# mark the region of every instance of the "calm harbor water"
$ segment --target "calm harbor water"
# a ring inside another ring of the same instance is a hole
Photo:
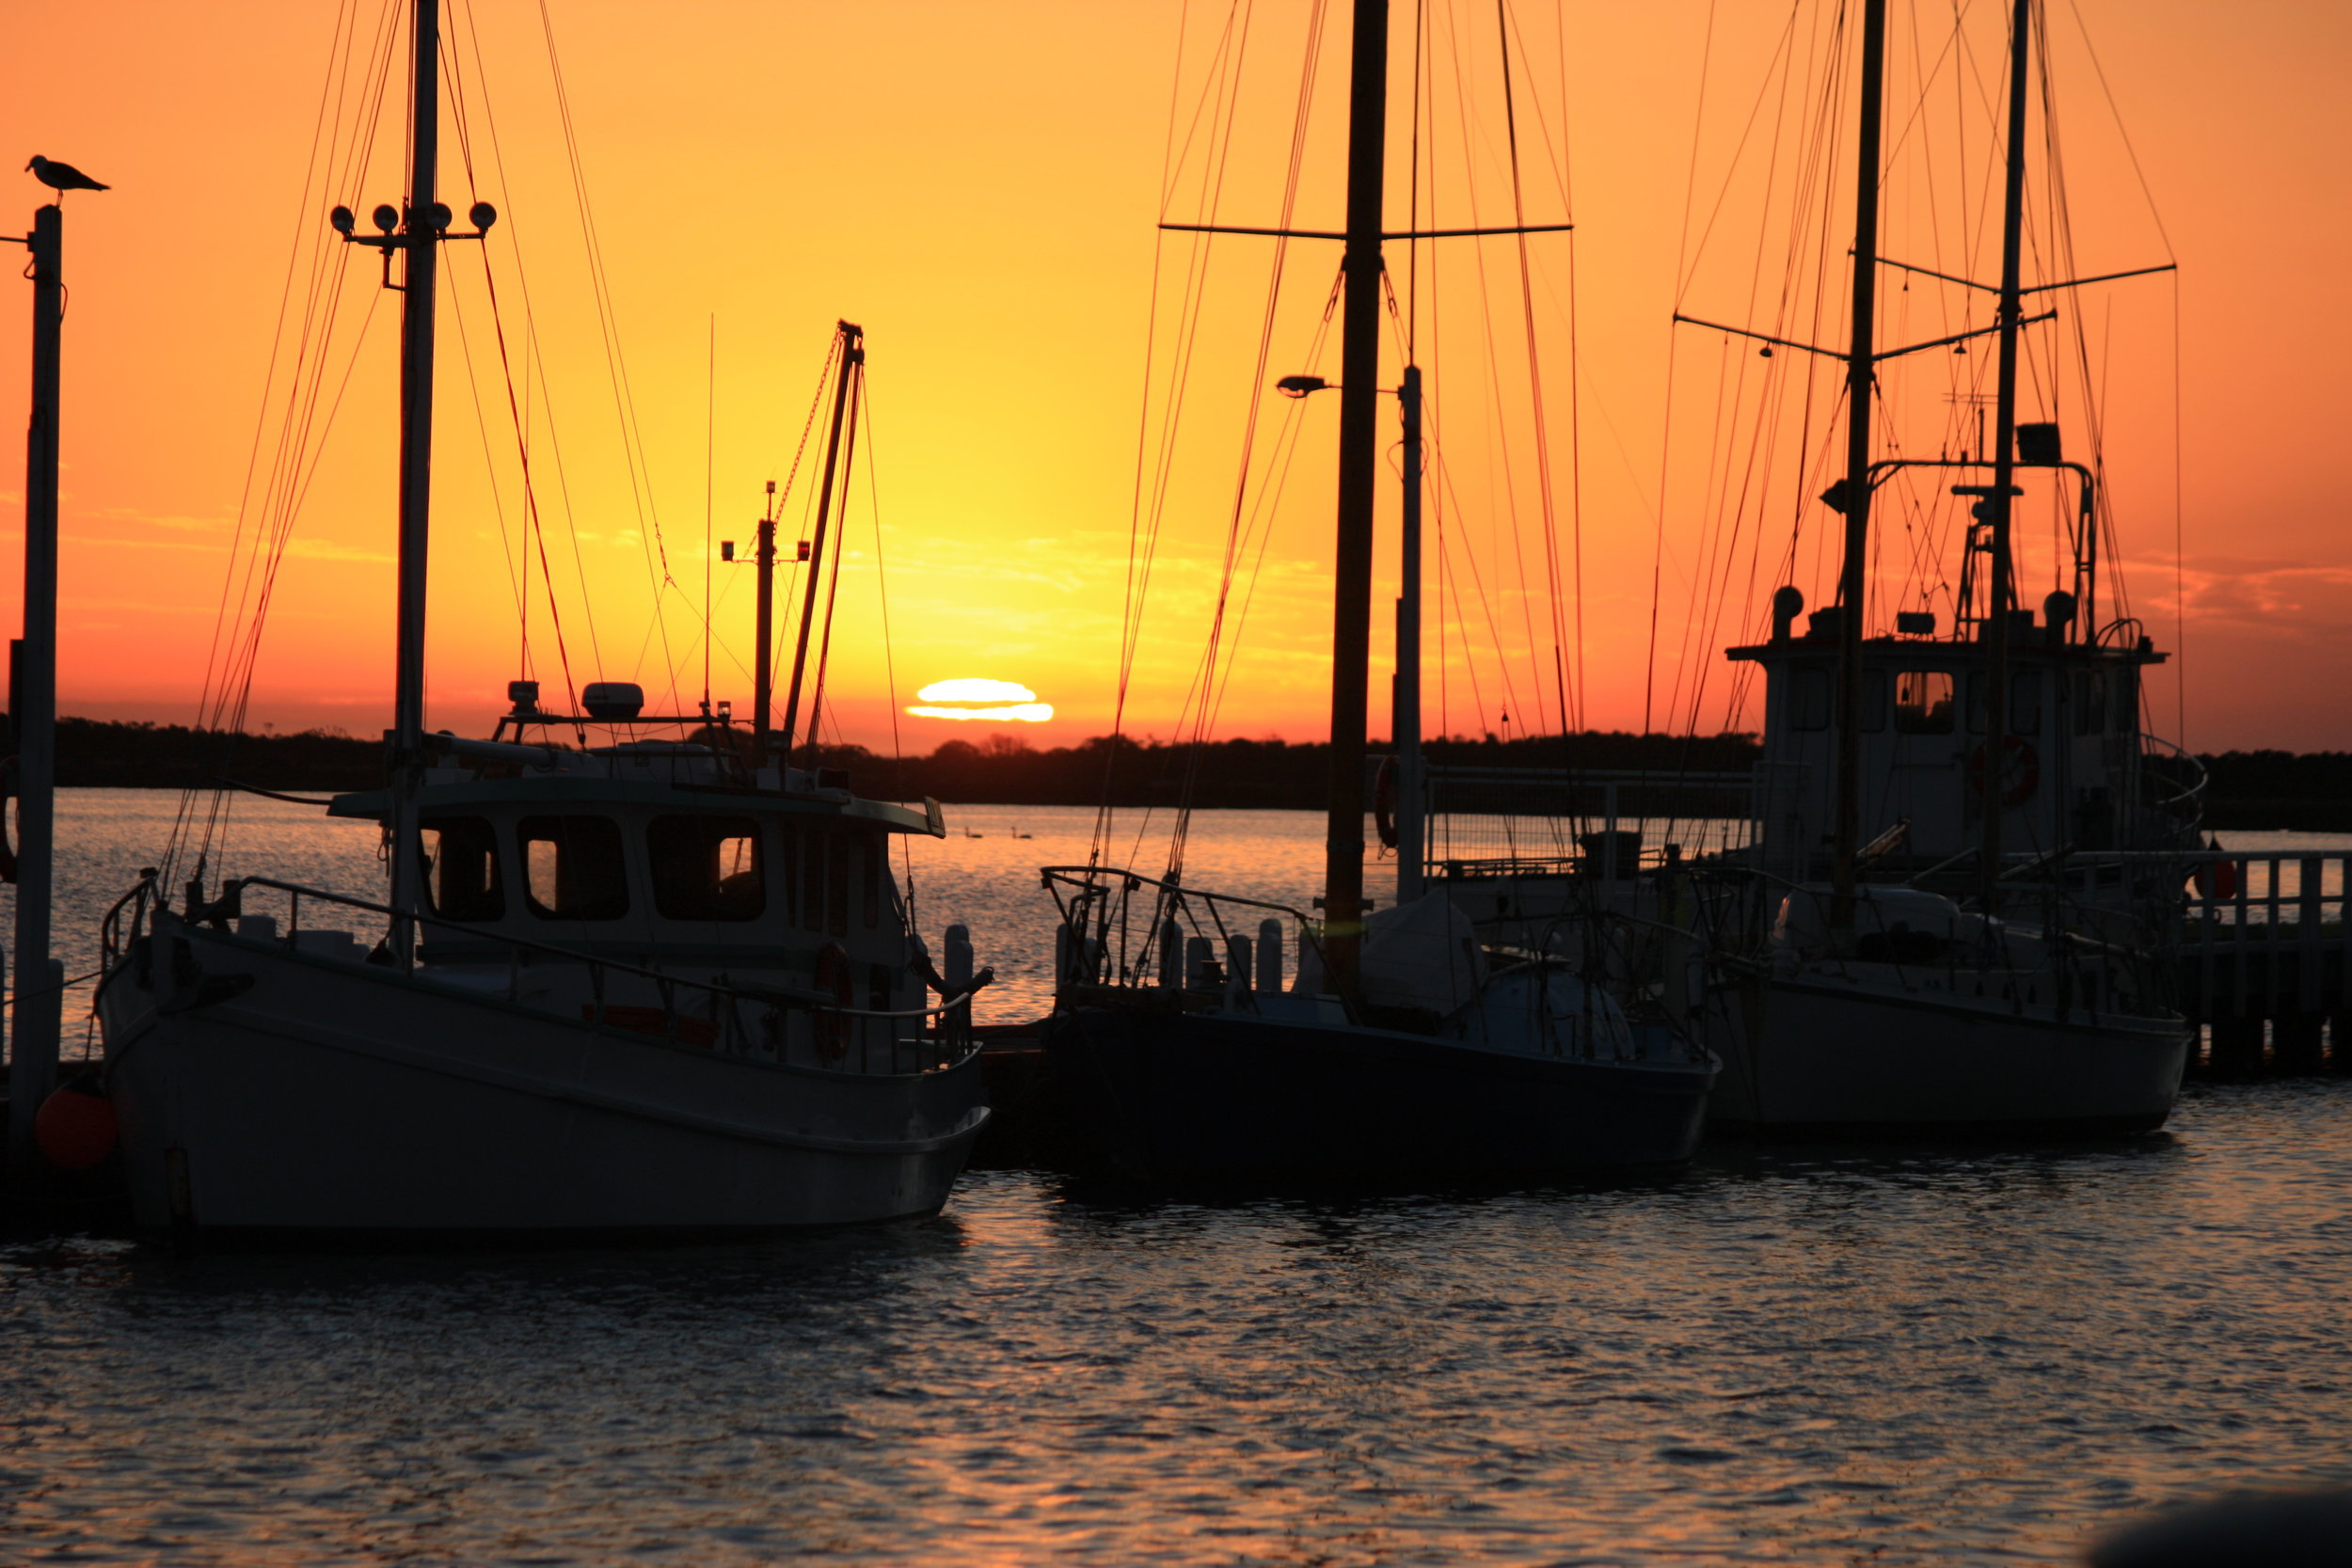
[[[2193,1086],[2165,1135],[2056,1150],[1709,1149],[1684,1178],[1643,1185],[1220,1206],[1134,1203],[1029,1172],[976,1173],[936,1220],[748,1246],[420,1257],[175,1256],[113,1240],[0,1247],[0,1561],[252,1563],[904,1561],[1263,1564],[2065,1560],[2090,1536],[2149,1506],[2234,1486],[2351,1481],[2352,1082]],[[1083,860],[1091,813],[978,807],[951,816],[982,836],[917,847],[917,911],[928,932],[962,918],[1006,975],[1005,1017],[1043,994],[1041,863]],[[176,797],[83,791],[67,799],[62,933],[77,973],[94,914],[152,854]],[[1297,900],[1311,883],[1319,820],[1275,814],[1203,814],[1190,879]],[[245,803],[231,866],[373,893],[374,832]]]

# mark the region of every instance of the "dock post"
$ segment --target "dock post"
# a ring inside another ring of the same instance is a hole
[[[19,988],[10,1017],[8,1173],[11,1207],[21,1203],[37,1167],[33,1134],[36,1116],[56,1085],[62,1000],[43,980],[50,976],[54,839],[56,641],[61,325],[63,309],[61,207],[54,203],[38,209],[29,245],[34,290],[33,375],[24,499],[24,628],[12,721],[16,739],[19,847],[13,966]]]

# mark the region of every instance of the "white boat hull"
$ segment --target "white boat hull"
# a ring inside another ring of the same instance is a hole
[[[696,1232],[832,1226],[929,1213],[942,1207],[985,1117],[976,1055],[941,1070],[869,1074],[784,1064],[652,1038],[405,976],[393,968],[326,959],[174,923],[117,968],[100,992],[99,1007],[135,1214],[143,1227],[221,1232]]]
[[[2087,1133],[2143,1132],[2161,1126],[2174,1103],[2186,1062],[2190,1032],[2183,1020],[2087,1013],[2079,1007],[2062,1021],[2053,1007],[1990,997],[1907,992],[1829,977],[1756,976],[1719,991],[1706,1035],[1725,1064],[1709,1105],[1709,1131],[1790,1136]]]

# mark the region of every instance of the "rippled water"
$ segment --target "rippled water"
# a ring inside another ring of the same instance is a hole
[[[0,1560],[257,1563],[910,1561],[1255,1564],[2059,1560],[2129,1513],[2233,1485],[2351,1481],[2352,1081],[2194,1088],[2165,1136],[2060,1151],[1710,1150],[1679,1180],[1633,1186],[1220,1207],[1136,1204],[1025,1172],[975,1174],[937,1220],[751,1246],[416,1258],[193,1257],[87,1239],[0,1249]],[[916,868],[926,928],[969,917],[1000,961],[1036,896],[1027,868],[1082,847],[1089,814],[1019,813],[989,808]],[[373,886],[373,831],[324,828],[289,811],[255,828],[316,877]],[[108,812],[122,835],[167,798],[95,799],[82,796],[72,886],[135,870],[145,846],[88,843]],[[1230,873],[1279,881],[1307,822],[1223,834]]]

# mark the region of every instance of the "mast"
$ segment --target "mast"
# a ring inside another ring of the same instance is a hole
[[[24,1201],[19,1180],[34,1170],[35,1118],[54,1085],[59,1049],[62,971],[51,959],[54,847],[54,768],[61,329],[63,309],[61,202],[38,208],[29,245],[34,286],[32,396],[27,436],[23,638],[15,646],[11,704],[16,733],[19,846],[14,941],[15,1002],[10,1022],[8,1160],[13,1200]]]
[[[432,438],[435,306],[438,240],[446,221],[437,202],[438,0],[415,0],[413,32],[410,184],[403,236],[405,252],[402,346],[402,427],[400,462],[395,702],[389,784],[392,805],[391,903],[404,915],[421,910],[422,867],[416,797],[423,768],[424,651]],[[410,928],[405,920],[396,926],[395,947],[405,953]]]
[[[755,556],[756,583],[754,757],[765,762],[771,730],[773,691],[772,647],[773,623],[773,586],[775,557],[775,483],[768,481],[768,505],[758,524]]]
[[[836,324],[844,344],[833,411],[816,523],[813,535],[802,619],[798,633],[782,732],[781,754],[788,767],[821,575],[820,569],[838,468],[852,379],[864,363],[861,326],[843,321]],[[812,713],[810,742],[815,742],[815,724]]]
[[[1354,0],[1345,236],[1339,489],[1335,561],[1324,953],[1331,982],[1343,996],[1356,992],[1362,929],[1363,828],[1372,570],[1376,482],[1383,175],[1388,16],[1387,0]]]
[[[1404,368],[1398,394],[1403,430],[1403,494],[1401,537],[1401,591],[1398,598],[1392,719],[1397,763],[1395,817],[1398,860],[1397,898],[1400,905],[1422,895],[1425,833],[1421,742],[1422,492],[1423,467],[1422,377],[1418,365]]]
[[[1845,524],[1840,591],[1836,773],[1834,829],[1834,912],[1838,924],[1851,923],[1859,832],[1861,670],[1870,492],[1869,468],[1874,376],[1874,331],[1885,20],[1884,0],[1866,0],[1857,161],[1851,336],[1847,362],[1849,416],[1847,472],[1840,485]]]
[[[2032,0],[2013,0],[2002,267],[1998,310],[1999,344],[1994,462],[1991,493],[1983,499],[1992,523],[1990,663],[1981,777],[1983,821],[1981,908],[1988,918],[1997,913],[2006,775],[2011,583],[2010,524],[2013,512],[2018,341],[2022,311],[2021,263],[2027,75]]]

